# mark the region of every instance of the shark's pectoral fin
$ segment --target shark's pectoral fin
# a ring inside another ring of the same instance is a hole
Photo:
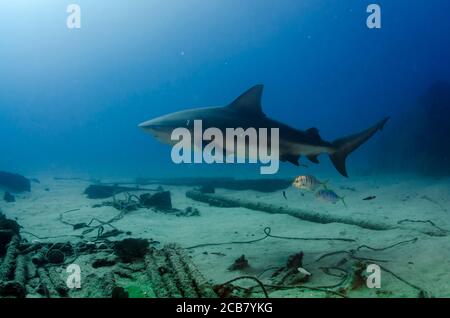
[[[295,165],[296,166],[300,166],[300,165],[299,161],[300,157],[299,155],[284,155],[280,156],[280,161],[285,162],[289,162]]]
[[[262,110],[261,101],[263,89],[263,85],[256,85],[241,95],[237,99],[227,106],[232,109],[237,111],[255,115],[265,116]]]
[[[318,155],[310,155],[306,157],[312,162],[316,164],[320,163],[319,162],[318,157]]]

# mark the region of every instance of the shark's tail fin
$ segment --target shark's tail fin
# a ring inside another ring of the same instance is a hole
[[[382,130],[384,126],[389,119],[389,117],[387,117],[382,120],[373,126],[359,133],[339,139],[335,140],[332,144],[336,151],[330,155],[330,159],[335,167],[343,176],[348,177],[346,169],[345,161],[348,155],[351,153],[373,136],[378,130]]]

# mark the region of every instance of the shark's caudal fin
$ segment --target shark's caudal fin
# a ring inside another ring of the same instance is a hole
[[[331,143],[336,150],[334,153],[330,154],[330,158],[334,166],[343,176],[348,177],[346,169],[345,161],[348,155],[355,150],[373,136],[378,130],[382,130],[384,126],[389,119],[389,117],[387,117],[382,120],[373,126],[359,133],[339,139],[338,139]]]

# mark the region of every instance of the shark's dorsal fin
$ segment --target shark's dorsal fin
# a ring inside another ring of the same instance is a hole
[[[311,128],[310,128],[305,131],[308,136],[313,140],[319,142],[319,141],[323,141],[319,133],[319,130],[317,128],[313,127]]]
[[[307,128],[306,133],[309,135],[313,137],[318,137],[320,138],[319,132],[317,128],[313,127],[308,129]]]
[[[261,101],[263,89],[263,85],[256,85],[248,90],[237,98],[237,99],[227,106],[228,107],[240,112],[250,113],[253,115],[260,115],[265,116],[262,110]]]

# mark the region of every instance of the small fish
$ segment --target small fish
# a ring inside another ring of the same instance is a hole
[[[311,175],[305,175],[301,176],[298,176],[294,181],[292,185],[297,188],[303,190],[313,191],[317,189],[318,187],[322,186],[326,189],[328,189],[326,185],[328,181],[322,182],[320,181],[315,177]]]
[[[365,198],[362,200],[368,201],[372,200],[376,198],[376,196],[369,196]]]
[[[328,189],[324,189],[316,192],[315,196],[320,199],[321,199],[326,202],[332,203],[334,204],[340,200],[345,205],[343,206],[347,207],[343,197],[338,196],[334,191]]]

